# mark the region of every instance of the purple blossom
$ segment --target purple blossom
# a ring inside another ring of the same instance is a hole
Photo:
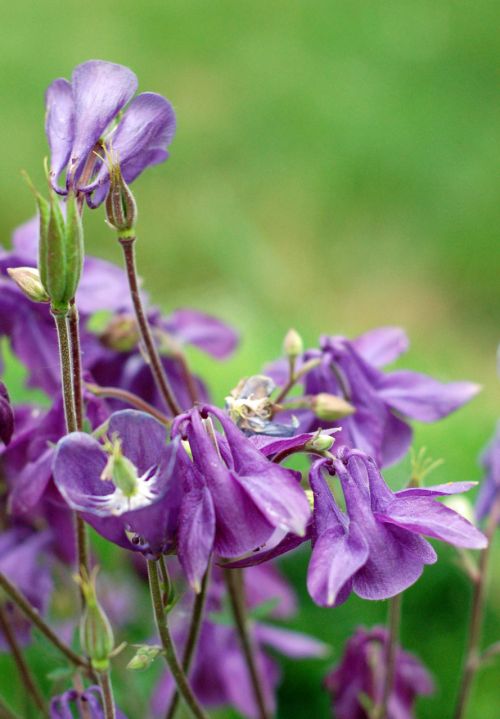
[[[269,461],[222,411],[208,405],[202,408],[196,408],[176,419],[172,431],[172,437],[180,436],[189,442],[192,462],[183,448],[179,453],[178,467],[183,477],[184,494],[179,519],[178,548],[179,558],[192,587],[198,587],[212,551],[223,557],[234,557],[253,550],[264,544],[277,528],[299,536],[304,534],[310,514],[309,506],[296,473]],[[211,417],[218,420],[223,430],[223,436],[217,432],[211,437],[208,430]]]
[[[0,441],[4,443],[4,445],[8,445],[12,437],[14,430],[14,414],[7,389],[4,383],[0,381]]]
[[[137,88],[137,78],[131,70],[121,65],[92,59],[76,67],[73,72],[71,83],[61,77],[52,82],[46,93],[46,132],[51,152],[50,175],[55,189],[64,195],[70,187],[87,194],[96,192],[91,204],[98,205],[105,199],[109,185],[109,165],[103,158],[105,152],[119,162],[124,179],[130,184],[146,167],[165,161],[168,156],[167,149],[175,134],[175,115],[172,107],[166,99],[155,93],[143,93],[132,99]],[[62,172],[66,171],[66,189],[60,188],[57,183]]]
[[[388,637],[387,630],[383,627],[375,627],[370,630],[360,627],[347,642],[342,660],[329,674],[325,680],[325,688],[331,694],[332,706],[336,719],[370,719],[366,706],[366,699],[376,705],[382,700],[384,682],[387,668],[386,657]],[[389,697],[387,719],[413,719],[413,705],[419,695],[430,695],[434,690],[433,682],[429,673],[417,658],[398,646],[396,652],[396,667],[393,688]]]
[[[340,423],[342,431],[337,437],[337,444],[359,449],[374,457],[379,466],[388,466],[402,458],[411,444],[412,430],[407,421],[413,419],[425,422],[434,422],[445,417],[471,399],[480,389],[478,385],[467,382],[442,383],[426,375],[411,371],[401,370],[384,373],[378,368],[395,360],[408,346],[407,337],[401,329],[390,327],[383,327],[366,333],[351,341],[341,336],[322,337],[319,350],[310,350],[304,354],[303,361],[318,358],[320,365],[307,373],[304,379],[304,394],[314,395],[324,392],[335,395],[341,395],[355,407],[354,415],[343,418]],[[298,412],[301,422],[301,430],[309,431],[321,425],[311,412]],[[278,383],[283,384],[285,363],[273,367],[272,374]]]
[[[482,520],[490,513],[494,503],[500,492],[500,422],[498,422],[494,436],[483,452],[480,459],[486,474],[481,485],[476,505],[476,515],[478,520]]]
[[[77,432],[69,434],[58,442],[52,467],[55,484],[69,506],[76,511],[104,537],[124,548],[156,555],[171,549],[174,539],[182,489],[174,474],[177,442],[166,444],[166,427],[149,415],[131,409],[113,413],[109,420],[107,435],[110,448],[88,434]],[[124,464],[127,472],[133,472],[126,479],[133,484],[120,485],[117,478]],[[115,461],[121,462],[120,468],[114,472]]]
[[[52,698],[50,704],[50,719],[71,719],[75,716],[74,709],[78,712],[77,716],[81,719],[106,719],[102,705],[102,692],[98,685],[92,685],[83,691],[79,691],[72,689]],[[126,716],[117,707],[116,712],[117,719],[126,719]],[[86,709],[83,713],[83,705]]]

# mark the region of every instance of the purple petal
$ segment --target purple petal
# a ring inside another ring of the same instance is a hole
[[[48,88],[45,95],[46,109],[46,119],[45,128],[51,154],[50,170],[54,185],[57,185],[57,179],[67,164],[69,159],[73,142],[75,125],[74,104],[71,84],[63,78],[58,78]]]
[[[140,476],[160,463],[160,459],[165,459],[166,446],[166,429],[164,425],[148,414],[134,410],[122,410],[113,414],[110,419],[108,432],[111,438],[116,433],[121,441],[124,455],[128,457],[137,468]]]
[[[17,476],[10,492],[8,502],[8,506],[9,512],[16,516],[24,515],[33,510],[42,497],[48,485],[51,478],[52,472],[53,449],[49,448],[36,460],[32,462],[28,462]]]
[[[411,444],[413,436],[413,430],[407,423],[388,412],[385,424],[381,450],[382,460],[381,467],[387,467],[393,465],[405,456]]]
[[[352,345],[365,361],[377,367],[381,367],[390,363],[397,359],[400,355],[407,351],[409,345],[409,341],[405,332],[401,328],[388,326],[374,329],[363,334],[351,341]]]
[[[253,552],[248,557],[228,563],[223,565],[230,568],[243,568],[255,566],[280,556],[295,549],[309,539],[309,536],[302,537],[292,534],[286,534],[283,539],[270,549],[263,548]]]
[[[187,578],[194,591],[199,591],[202,579],[207,567],[214,544],[215,534],[215,512],[211,495],[206,486],[194,486],[184,495],[179,516],[178,543],[178,556]]]
[[[107,310],[113,312],[131,309],[131,303],[126,275],[122,269],[114,264],[101,259],[87,256],[84,262],[82,275],[76,295],[78,307],[82,314],[90,315],[101,310]]]
[[[0,381],[0,440],[4,445],[8,445],[14,432],[14,414],[7,389],[4,383]]]
[[[12,243],[13,249],[27,264],[35,266],[37,262],[39,235],[39,217],[37,215],[16,228],[12,235]]]
[[[306,634],[286,629],[265,624],[260,623],[255,625],[254,633],[258,641],[269,646],[284,655],[295,659],[322,657],[326,656],[329,652],[329,647],[324,643]]]
[[[426,487],[410,487],[396,492],[394,496],[399,498],[421,496],[438,496],[451,495],[468,491],[476,486],[479,483],[472,481],[462,481],[460,482],[450,482],[443,484]]]
[[[410,371],[399,371],[386,374],[377,388],[379,396],[393,409],[407,417],[425,422],[433,422],[445,417],[473,398],[481,389],[479,385],[468,382],[456,382],[445,384],[425,375]]]
[[[183,343],[192,345],[196,347],[217,359],[226,359],[232,354],[238,343],[238,335],[233,329],[219,319],[195,310],[185,309],[180,309],[173,312],[164,322],[165,329],[172,334],[175,339]]]
[[[429,498],[419,497],[409,497],[405,498],[397,498],[387,505],[384,512],[375,514],[380,521],[395,525],[416,533],[430,536],[460,547],[475,549],[481,549],[488,545],[486,538],[482,533],[463,517],[449,508]]]
[[[71,153],[71,162],[78,166],[84,162],[96,143],[119,112],[133,96],[137,88],[137,78],[131,70],[121,65],[97,60],[92,60],[77,66],[73,72],[72,83],[75,112],[75,118],[74,141]]]

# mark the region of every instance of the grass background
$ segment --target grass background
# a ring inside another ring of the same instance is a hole
[[[209,375],[218,402],[242,375],[258,372],[265,361],[279,354],[283,334],[293,324],[311,347],[321,332],[352,334],[384,323],[406,326],[413,346],[403,365],[449,380],[467,378],[484,384],[483,393],[466,409],[434,427],[417,427],[416,444],[445,459],[434,480],[480,479],[476,456],[492,432],[498,413],[498,381],[495,370],[499,301],[498,205],[494,181],[498,158],[498,105],[494,105],[497,4],[490,0],[457,3],[405,0],[383,2],[202,0],[103,1],[97,5],[68,2],[2,2],[2,51],[0,57],[0,134],[4,138],[0,182],[0,241],[8,245],[11,230],[33,214],[32,199],[18,172],[24,167],[39,184],[43,183],[42,160],[47,151],[43,130],[43,90],[55,76],[69,76],[75,64],[94,57],[127,64],[137,72],[141,90],[154,90],[168,96],[177,111],[178,129],[168,164],[150,170],[134,185],[140,213],[138,255],[140,269],[154,300],[166,310],[187,305],[213,312],[237,326],[243,336],[240,351],[233,360],[218,366],[193,352],[193,364]],[[419,703],[418,716],[427,719],[448,717],[457,682],[469,600],[468,587],[447,548],[439,549],[441,558],[406,595],[402,635],[405,646],[421,655],[438,678],[436,695]],[[330,642],[333,654],[329,662],[287,663],[280,693],[281,719],[328,716],[320,679],[357,623],[382,622],[386,606],[353,600],[329,613],[315,607],[303,591],[306,555],[285,559],[282,565],[302,593],[302,611],[293,624]],[[499,662],[479,674],[468,719],[494,719]],[[118,261],[119,253],[99,211],[85,217],[88,252]],[[488,640],[500,636],[500,576],[492,579],[486,633]],[[145,696],[151,677],[142,674],[132,693]],[[8,686],[8,660],[0,658],[0,684]],[[404,482],[405,465],[387,474],[395,484]],[[38,645],[30,656],[41,670],[46,658]],[[124,708],[132,692],[123,681],[120,691]]]

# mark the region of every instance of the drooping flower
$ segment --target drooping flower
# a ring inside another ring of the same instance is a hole
[[[102,693],[100,687],[94,684],[79,692],[73,688],[60,695],[55,696],[51,699],[49,711],[50,719],[71,719],[75,716],[74,711],[76,710],[79,719],[105,719],[105,715],[102,703]],[[116,719],[127,719],[125,715],[119,708],[116,708]]]
[[[370,630],[360,627],[347,642],[342,660],[328,675],[325,680],[325,687],[331,695],[333,714],[337,719],[369,719],[369,705],[376,706],[382,701],[387,666],[386,662],[388,634],[384,627],[374,627]],[[413,707],[417,697],[431,694],[434,689],[433,681],[428,671],[416,657],[397,646],[393,687],[389,696],[387,719],[414,719]]]
[[[52,82],[46,93],[46,132],[51,152],[50,175],[54,189],[64,195],[69,188],[88,194],[95,192],[92,205],[100,204],[106,196],[109,185],[109,166],[103,159],[105,153],[118,160],[124,180],[130,184],[146,167],[165,161],[168,156],[167,149],[175,134],[175,114],[169,102],[159,94],[148,92],[142,93],[132,99],[137,88],[137,78],[131,70],[121,65],[99,60],[91,60],[75,67],[71,82],[61,77]],[[58,179],[65,170],[65,189],[58,186]]]
[[[476,505],[476,515],[479,521],[483,519],[491,512],[493,505],[500,493],[500,422],[498,422],[494,436],[482,454],[480,460],[486,474],[481,485]]]
[[[0,440],[4,445],[8,445],[14,431],[14,414],[7,389],[4,383],[0,381]]]
[[[220,409],[208,405],[192,410],[176,419],[172,429],[172,437],[180,436],[188,441],[192,462],[184,449],[180,449],[178,465],[183,474],[184,495],[180,512],[178,541],[179,559],[192,586],[198,588],[212,551],[223,557],[234,557],[253,550],[265,543],[277,528],[296,535],[304,535],[310,514],[309,504],[295,473],[269,461]],[[212,417],[220,423],[223,434],[213,430]]]
[[[149,415],[135,410],[123,410],[112,415],[109,419],[106,442],[100,442],[90,435],[80,432],[71,433],[58,442],[53,461],[52,470],[55,484],[68,505],[77,512],[105,538],[125,548],[153,555],[168,551],[173,546],[182,489],[174,474],[176,464],[177,442],[166,443],[166,427]]]
[[[353,340],[338,336],[321,338],[320,350],[309,350],[303,355],[302,362],[317,359],[320,364],[306,374],[303,382],[305,395],[325,393],[342,396],[356,409],[352,415],[344,417],[340,423],[342,431],[337,438],[337,444],[360,449],[374,458],[380,466],[387,466],[399,460],[411,445],[412,431],[408,421],[413,419],[424,422],[434,422],[447,416],[471,399],[480,389],[478,385],[467,382],[442,383],[426,375],[406,370],[382,372],[379,368],[393,361],[408,348],[408,340],[403,331],[392,327],[382,327],[364,334]],[[301,420],[301,430],[310,431],[318,426],[339,426],[339,423],[320,423],[311,412],[300,411],[296,414]],[[284,384],[286,363],[279,363],[270,371],[279,384]]]

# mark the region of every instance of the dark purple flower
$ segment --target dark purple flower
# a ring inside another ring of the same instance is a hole
[[[478,520],[482,520],[490,513],[494,503],[500,492],[500,421],[497,425],[495,433],[492,439],[482,454],[480,460],[486,474],[481,485],[476,505],[476,515]]]
[[[359,449],[374,457],[379,466],[388,466],[402,458],[411,444],[412,432],[407,420],[415,419],[424,422],[433,422],[443,418],[470,400],[480,390],[479,386],[468,382],[456,382],[445,384],[419,373],[401,370],[383,373],[379,367],[393,361],[407,349],[408,341],[403,331],[397,328],[387,327],[371,331],[351,341],[341,336],[322,337],[320,350],[310,350],[304,354],[303,360],[320,359],[320,365],[307,373],[304,380],[304,391],[306,395],[316,395],[322,393],[341,395],[355,407],[354,414],[344,418],[334,426],[341,426],[342,431],[337,437],[337,444]],[[302,430],[309,431],[321,425],[311,412],[298,412]],[[282,385],[284,364],[278,364],[272,371],[274,378]]]
[[[176,419],[171,436],[180,436],[188,441],[192,462],[183,448],[179,453],[178,467],[183,476],[184,495],[179,518],[178,551],[180,561],[192,586],[198,587],[212,551],[223,557],[234,557],[253,550],[265,543],[277,528],[296,535],[304,535],[310,512],[309,505],[295,473],[269,461],[222,411],[208,405],[202,408],[196,408]],[[211,416],[220,423],[224,434],[214,432],[211,437]]]
[[[97,205],[105,198],[109,184],[109,164],[104,157],[105,153],[119,162],[124,179],[130,184],[146,167],[165,161],[168,156],[167,148],[175,134],[175,115],[172,107],[166,99],[155,93],[143,93],[132,99],[137,88],[137,78],[131,70],[121,65],[92,59],[76,67],[73,72],[71,83],[62,78],[56,79],[48,88],[46,94],[46,132],[51,152],[50,175],[55,189],[63,195],[71,187],[86,194],[96,191],[92,204]],[[66,189],[60,188],[57,183],[62,172],[66,171]]]
[[[7,389],[4,383],[0,381],[0,440],[6,445],[8,445],[12,437],[14,430],[14,415]]]
[[[370,631],[360,627],[347,642],[342,660],[329,674],[325,680],[325,687],[331,695],[333,712],[336,719],[369,719],[367,701],[376,706],[382,699],[385,677],[387,669],[386,662],[388,635],[385,627],[373,627]],[[389,697],[387,719],[413,719],[413,705],[419,695],[430,695],[434,690],[433,682],[429,673],[417,658],[398,646],[396,652],[396,667],[393,688]]]
[[[102,693],[100,687],[96,685],[92,685],[83,691],[79,691],[72,689],[52,698],[50,704],[50,719],[73,719],[75,709],[79,719],[105,719],[105,714],[102,705]],[[126,719],[126,716],[117,707],[116,714],[117,719]]]
[[[82,514],[83,518],[107,539],[125,548],[154,555],[168,551],[173,543],[182,491],[181,485],[174,474],[177,442],[166,444],[166,427],[149,415],[132,410],[123,410],[110,416],[105,444],[90,435],[78,432],[67,435],[57,445],[52,468],[55,484],[69,506]]]

